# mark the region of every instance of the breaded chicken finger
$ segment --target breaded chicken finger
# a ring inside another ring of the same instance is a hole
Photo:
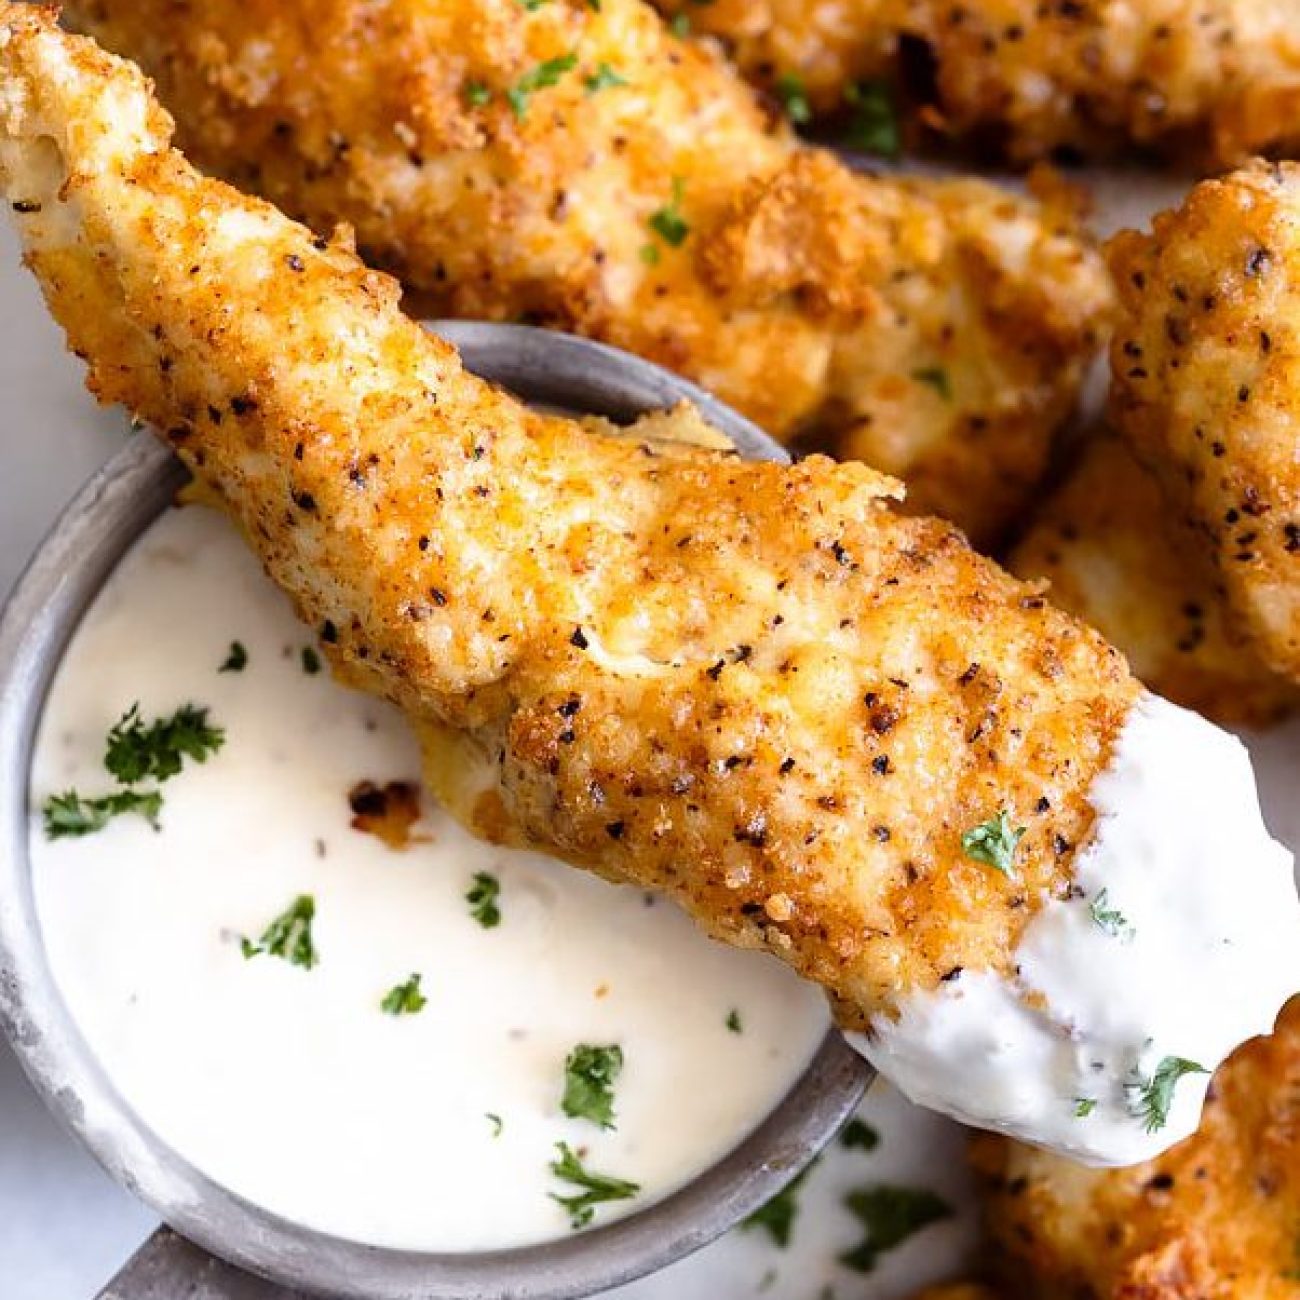
[[[807,147],[712,53],[675,37],[643,0],[556,0],[540,5],[492,0],[72,0],[64,16],[153,75],[189,156],[328,234],[338,221],[352,224],[364,254],[418,292],[428,314],[542,323],[603,339],[691,376],[787,442],[798,439],[905,479],[912,509],[953,519],[983,544],[998,536],[1040,479],[1054,432],[1069,414],[1110,305],[1110,287],[1065,195],[1046,191],[1041,205],[976,181],[905,181],[856,175],[830,155]]]
[[[1241,629],[1264,661],[1294,681],[1300,681],[1300,324],[1300,166],[1260,164],[1196,187],[1180,208],[1156,217],[1151,234],[1125,232],[1111,241],[1110,258],[1123,298],[1123,316],[1112,347],[1112,421],[1161,480],[1170,509],[1192,526]]]
[[[1300,688],[1271,670],[1253,649],[1216,585],[1212,567],[1200,551],[1199,540],[1165,500],[1157,480],[1135,457],[1131,448],[1111,431],[1097,430],[1090,437],[1058,488],[1037,507],[1026,532],[1007,559],[1009,570],[1027,580],[1048,580],[1053,601],[1095,627],[1124,652],[1135,674],[1151,689],[1224,724],[1271,724],[1300,705]]]
[[[1233,164],[1261,151],[1284,155],[1300,147],[1300,32],[1293,7],[1284,0],[964,0],[831,0],[815,4],[794,0],[655,0],[661,9],[722,40],[746,76],[794,109],[795,116],[845,112],[858,118],[849,140],[887,149],[898,136],[883,89],[892,82],[923,126],[941,135],[971,141],[1020,163],[1055,157],[1097,157],[1128,147],[1186,154],[1207,166]]]
[[[771,951],[826,988],[863,1051],[924,1102],[1100,1160],[1135,1159],[1195,1127],[1202,1076],[1155,1096],[1161,1057],[1177,1052],[1213,1064],[1243,1037],[1264,1027],[1300,977],[1290,856],[1266,836],[1243,749],[1207,724],[1141,692],[1116,651],[973,552],[950,525],[896,514],[885,478],[819,457],[789,468],[659,440],[663,417],[618,436],[533,411],[464,372],[454,352],[399,311],[396,285],[264,204],[199,176],[168,144],[170,126],[140,74],[25,5],[0,6],[0,175],[38,279],[102,400],[123,402],[154,426],[227,509],[347,681],[398,703],[428,738],[431,784],[477,830],[672,896],[718,939]],[[1132,917],[1142,941],[1126,943],[1089,919],[1103,890]],[[1073,1117],[1082,1088],[1094,1096],[1092,1123]]]

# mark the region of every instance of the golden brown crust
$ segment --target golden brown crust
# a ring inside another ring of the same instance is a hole
[[[914,510],[944,514],[987,542],[1006,525],[1042,474],[1053,432],[1069,412],[1110,303],[1109,285],[1067,202],[1029,203],[983,183],[896,182],[854,174],[828,155],[803,147],[711,50],[676,38],[640,0],[556,0],[529,10],[517,0],[391,0],[73,0],[67,16],[146,68],[181,125],[180,145],[201,164],[268,198],[324,233],[346,220],[366,255],[404,280],[430,314],[545,323],[603,339],[690,375],[784,440],[808,437],[835,454],[861,455],[911,484]],[[677,247],[651,228],[652,215],[671,204],[675,181],[688,230]],[[514,113],[508,96],[548,61],[576,59]],[[612,69],[629,84],[590,91],[602,68]]]
[[[1263,659],[1279,672],[1300,681],[1300,463],[1295,454],[1300,421],[1300,166],[1260,164],[1195,188],[1180,209],[1158,215],[1149,236],[1127,231],[1112,242],[1109,256],[1123,299],[1123,314],[1112,348],[1111,418],[1144,461],[1159,475],[1168,499],[1196,531],[1236,620]]]
[[[1156,481],[1118,437],[1099,429],[1090,436],[1059,488],[1038,507],[1027,531],[1007,560],[1010,571],[1027,580],[1046,579],[1053,602],[1093,625],[1124,652],[1134,673],[1156,692],[1225,724],[1264,724],[1275,721],[1300,704],[1300,690],[1263,665],[1228,612],[1192,533],[1184,527],[1165,501]]]
[[[1300,1296],[1300,998],[1283,1011],[1275,1035],[1242,1046],[1217,1073],[1198,1134],[1153,1161],[1124,1170],[1093,1170],[1004,1140],[981,1135],[974,1139],[973,1153],[997,1260],[1009,1283],[1043,1300],[1295,1300]]]
[[[1131,146],[1192,154],[1207,166],[1236,164],[1257,153],[1284,155],[1300,146],[1300,32],[1289,4],[1275,0],[1073,0],[1069,3],[1013,0],[830,0],[814,4],[791,0],[655,0],[663,11],[687,15],[694,29],[718,37],[750,79],[777,95],[794,78],[813,108],[825,114],[841,108],[854,82],[881,78],[899,83],[924,127],[941,135],[974,140],[1022,163],[1061,155],[1095,157]]]
[[[1087,794],[1138,691],[1117,652],[969,549],[950,525],[894,513],[889,482],[864,467],[815,458],[787,468],[632,433],[614,437],[531,411],[463,372],[455,353],[401,314],[395,284],[265,205],[198,176],[166,144],[168,125],[137,72],[18,6],[0,7],[0,170],[45,295],[105,401],[121,400],[157,426],[219,496],[347,680],[391,699],[478,762],[477,777],[432,746],[437,785],[469,817],[490,789],[499,832],[611,876],[667,891],[720,939],[771,950],[842,998],[853,1024],[906,989],[932,986],[955,966],[1005,970],[1018,935],[1043,898],[1066,890],[1074,851],[1091,826]],[[1026,827],[1014,880],[964,857],[960,834],[1003,808]]]

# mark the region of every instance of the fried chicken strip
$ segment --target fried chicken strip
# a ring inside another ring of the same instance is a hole
[[[972,551],[951,525],[894,512],[890,482],[865,467],[814,458],[788,468],[655,438],[663,417],[618,436],[535,412],[464,372],[455,353],[400,312],[396,284],[268,206],[200,176],[168,144],[170,124],[137,70],[58,30],[43,11],[0,5],[0,175],[38,280],[101,400],[122,402],[154,426],[231,515],[348,682],[396,702],[429,737],[431,784],[477,830],[675,898],[717,939],[771,951],[826,988],[865,1052],[930,1103],[1101,1159],[1133,1159],[1194,1127],[1201,1090],[1189,1080],[1166,1132],[1150,1136],[1125,1108],[1120,1079],[1155,1039],[1218,1058],[1270,1019],[1300,978],[1292,937],[1300,922],[1289,857],[1263,832],[1244,749],[1206,724],[1142,693],[1115,650]],[[1136,837],[1137,879],[1121,887],[1153,947],[1118,945],[1085,922],[1093,879],[1123,885],[1115,838]],[[1070,1002],[1067,960],[1126,983],[1122,1015]],[[1082,1130],[1061,1119],[1097,1059],[1113,1074],[1096,1124]],[[1195,760],[1193,774],[1129,773],[1155,741]],[[1125,955],[1160,959],[1158,985]],[[1187,791],[1203,803],[1194,827],[1181,814]],[[1239,859],[1230,888],[1218,866],[1228,851]],[[1160,998],[1172,978],[1187,1000]]]
[[[975,181],[894,181],[855,175],[828,154],[804,147],[713,53],[677,38],[641,0],[556,0],[536,7],[500,0],[72,0],[64,16],[149,72],[180,125],[180,146],[195,160],[324,232],[350,222],[366,255],[417,291],[429,314],[543,323],[612,342],[698,380],[784,441],[798,440],[906,479],[915,510],[951,518],[986,543],[1017,513],[1042,474],[1054,430],[1068,417],[1110,301],[1110,287],[1066,197],[1046,190],[1041,206]]]
[[[978,1137],[973,1152],[998,1265],[1018,1294],[1050,1300],[1068,1297],[1112,1297],[1116,1300],[1297,1300],[1300,1286],[1300,999],[1282,1013],[1275,1035],[1246,1044],[1218,1072],[1199,1132],[1156,1160],[1121,1171],[1095,1171],[1012,1143]]]
[[[1300,166],[1259,164],[1195,188],[1180,208],[1156,217],[1151,234],[1124,232],[1111,243],[1110,259],[1123,296],[1123,318],[1112,347],[1111,417],[1142,459],[1159,475],[1172,508],[1195,529],[1232,614],[1263,660],[1294,681],[1300,681],[1300,462],[1296,455],[1300,418]]]
[[[1101,428],[1089,437],[1059,488],[1042,502],[1007,562],[1010,571],[1027,580],[1047,579],[1053,601],[1098,629],[1125,654],[1135,674],[1154,691],[1225,724],[1263,725],[1277,720],[1300,704],[1297,686],[1271,671],[1248,643],[1216,587],[1211,568],[1200,554],[1199,540],[1169,508],[1154,476],[1135,457],[1125,442]]]
[[[812,4],[797,0],[654,0],[664,12],[684,16],[693,29],[719,38],[748,78],[783,100],[825,114],[854,109],[862,83],[894,83],[917,112],[918,124],[944,136],[975,141],[1021,164],[1052,157],[1098,157],[1131,146],[1190,155],[1208,167],[1235,164],[1258,152],[1284,155],[1300,147],[1300,32],[1292,6],[1275,0],[1084,0],[1046,4],[1036,0],[846,0]]]

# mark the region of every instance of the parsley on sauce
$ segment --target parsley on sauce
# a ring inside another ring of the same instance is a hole
[[[563,1207],[569,1215],[571,1228],[577,1230],[591,1224],[596,1204],[633,1198],[642,1190],[638,1183],[588,1171],[579,1158],[565,1142],[556,1143],[558,1158],[548,1166],[553,1175],[561,1181],[582,1189],[578,1194],[566,1196],[551,1192],[550,1197]]]
[[[605,1129],[614,1129],[614,1086],[623,1068],[624,1058],[621,1048],[616,1045],[579,1044],[569,1054],[565,1063],[565,1086],[561,1104],[562,1113],[571,1118],[585,1118]]]
[[[501,923],[501,914],[499,906],[500,884],[498,878],[486,872],[476,872],[471,887],[464,896],[470,907],[471,916],[485,929],[494,928]]]
[[[245,937],[241,939],[241,950],[246,960],[261,955],[276,956],[294,965],[310,970],[319,963],[319,955],[314,943],[312,929],[315,913],[315,901],[313,895],[298,895],[287,909],[271,921],[256,943]]]

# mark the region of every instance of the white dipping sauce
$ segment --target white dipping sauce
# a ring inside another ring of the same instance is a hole
[[[1127,719],[1110,766],[1095,783],[1090,796],[1098,817],[1092,838],[1076,858],[1074,898],[1047,901],[1027,927],[1016,950],[1016,980],[971,971],[933,991],[904,998],[898,1020],[877,1025],[871,1038],[852,1036],[856,1047],[913,1100],[962,1120],[1069,1154],[1088,1164],[1130,1164],[1149,1158],[1195,1132],[1212,1070],[1242,1041],[1271,1031],[1279,1008],[1300,986],[1300,918],[1291,853],[1269,836],[1261,816],[1250,759],[1241,743],[1197,715],[1145,694]],[[1182,1058],[1205,1068],[1177,1080],[1165,1124],[1149,1126],[1142,1112],[1143,1091],[1165,1058]]]
[[[350,827],[349,789],[359,781],[419,780],[418,750],[396,712],[302,668],[309,637],[231,528],[217,515],[195,508],[168,512],[125,559],[82,624],[49,695],[32,770],[32,864],[43,931],[54,975],[83,1034],[125,1099],[165,1142],[225,1187],[296,1222],[369,1243],[440,1251],[506,1247],[568,1233],[568,1217],[548,1193],[573,1194],[547,1170],[560,1140],[581,1151],[588,1169],[642,1184],[640,1196],[596,1207],[600,1224],[670,1192],[728,1151],[769,1112],[805,1067],[828,1023],[822,997],[769,957],[733,951],[703,938],[677,909],[534,855],[478,843],[426,798],[419,842],[401,853]],[[102,762],[106,731],[135,700],[147,720],[193,701],[227,732],[221,752],[166,783],[159,834],[138,817],[120,817],[87,838],[46,841],[38,813],[44,798],[73,786],[89,797],[113,788]],[[561,1115],[565,1056],[579,1043],[621,1045],[626,1063],[615,1087],[616,1130]],[[315,896],[318,966],[308,971],[271,956],[243,957],[238,936],[255,937],[301,893]],[[474,921],[464,897],[478,871],[499,877],[501,925],[487,930]],[[385,993],[418,971],[428,1003],[419,1014],[392,1017],[379,1009]],[[243,672],[217,672],[233,640],[248,649]],[[743,1032],[727,1028],[734,1009]]]

